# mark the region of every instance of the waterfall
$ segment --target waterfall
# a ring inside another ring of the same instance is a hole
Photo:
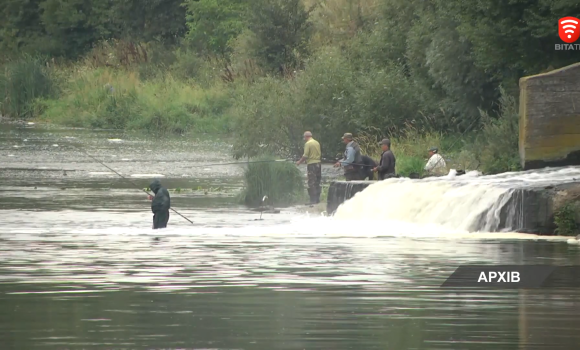
[[[419,180],[405,179],[390,179],[373,184],[344,203],[338,208],[334,216],[334,220],[359,220],[403,222],[424,225],[437,225],[451,229],[472,232],[478,231],[495,232],[500,228],[514,230],[521,228],[524,223],[524,198],[526,189],[550,186],[555,184],[580,181],[580,167],[569,167],[534,171],[507,173],[491,176],[478,176],[473,173],[458,177],[452,172],[446,177]]]

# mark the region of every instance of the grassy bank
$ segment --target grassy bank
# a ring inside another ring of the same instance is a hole
[[[6,64],[0,75],[0,108],[2,115],[15,119],[34,119],[71,127],[100,128],[141,131],[158,134],[176,133],[181,134],[191,132],[217,134],[229,133],[231,129],[231,120],[228,116],[228,110],[231,105],[231,91],[218,84],[203,87],[194,81],[183,76],[176,78],[174,71],[168,69],[163,71],[142,65],[116,68],[95,66],[85,62],[66,65],[51,64],[43,59],[26,56],[18,60]]]
[[[202,89],[177,80],[170,74],[150,80],[142,80],[138,72],[121,70],[121,71],[104,68],[89,70],[81,70],[73,72],[63,85],[59,99],[42,99],[36,102],[40,111],[39,118],[57,124],[80,127],[143,130],[162,134],[169,133],[185,133],[189,131],[208,133],[225,133],[229,131],[229,122],[226,112],[229,101],[226,91],[215,89]]]
[[[361,77],[343,69],[353,66],[346,60],[323,53],[310,63],[301,74],[291,79],[259,77],[253,80],[241,73],[228,75],[219,69],[219,62],[205,61],[178,50],[165,62],[131,62],[123,65],[109,60],[86,59],[75,63],[59,63],[29,56],[5,64],[0,75],[2,115],[16,118],[31,118],[65,126],[143,131],[160,135],[196,133],[230,134],[234,143],[234,157],[259,157],[265,154],[296,158],[302,153],[302,132],[306,129],[312,130],[323,146],[325,156],[332,157],[343,149],[339,135],[345,132],[354,132],[365,153],[378,160],[381,152],[377,142],[384,137],[391,138],[393,150],[397,157],[397,172],[403,176],[421,172],[426,160],[428,147],[438,147],[451,168],[480,171],[494,173],[518,169],[518,117],[516,100],[500,89],[496,116],[492,117],[484,112],[472,119],[472,127],[456,131],[441,131],[436,128],[409,122],[403,127],[382,128],[370,127],[384,123],[376,111],[389,109],[390,103],[370,107],[383,92],[374,90],[376,81],[387,77],[395,94],[398,79],[404,79],[395,69],[386,75],[371,79],[372,71]],[[407,107],[411,107],[416,91],[400,97]],[[363,118],[352,117],[352,109]],[[360,123],[371,126],[361,128]]]

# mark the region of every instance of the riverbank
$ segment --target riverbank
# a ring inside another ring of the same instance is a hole
[[[106,62],[80,61],[76,63],[58,63],[27,57],[5,64],[1,80],[7,83],[0,96],[2,113],[14,119],[93,129],[109,129],[144,132],[161,138],[174,134],[188,136],[199,134],[229,136],[234,144],[232,156],[259,156],[265,153],[288,157],[299,157],[302,148],[301,131],[309,127],[322,144],[326,157],[333,158],[343,147],[337,134],[357,130],[347,123],[338,129],[319,126],[312,129],[312,121],[279,119],[284,116],[299,113],[280,109],[281,104],[302,96],[303,91],[311,90],[311,75],[316,73],[317,66],[307,67],[304,74],[289,80],[258,79],[251,84],[244,80],[224,81],[220,67],[197,59],[181,55],[169,66],[144,63],[125,66],[111,66]],[[403,176],[422,171],[429,147],[439,147],[450,167],[461,169],[478,169],[487,173],[517,170],[519,166],[517,150],[517,101],[506,94],[501,100],[502,108],[499,120],[483,115],[483,126],[450,133],[416,127],[412,125],[385,134],[369,129],[354,133],[365,153],[378,160],[380,152],[377,142],[385,136],[391,136],[392,148],[398,158],[397,171]],[[283,100],[258,100],[260,96],[269,98],[270,94],[280,94]],[[195,72],[186,73],[193,60],[197,64]],[[288,129],[299,130],[293,137],[289,137]],[[304,108],[316,102],[303,100]],[[22,94],[21,91],[36,91],[36,94]]]

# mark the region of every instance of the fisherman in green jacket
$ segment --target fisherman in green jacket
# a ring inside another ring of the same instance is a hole
[[[154,215],[153,218],[153,229],[159,229],[166,228],[168,223],[169,218],[170,202],[170,196],[168,190],[163,187],[162,186],[159,180],[155,179],[149,186],[155,195],[156,196],[149,196],[149,200],[152,201],[151,205],[151,209]]]

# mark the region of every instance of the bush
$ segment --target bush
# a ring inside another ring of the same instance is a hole
[[[508,171],[516,171],[521,170],[519,154],[519,116],[517,103],[515,98],[509,95],[502,89],[500,89],[501,95],[499,102],[500,112],[497,118],[490,117],[487,113],[482,111],[483,127],[476,140],[472,145],[473,152],[481,165],[481,169],[484,173],[493,174]]]
[[[556,211],[554,215],[554,220],[556,227],[555,233],[558,235],[568,236],[572,236],[578,233],[578,225],[576,221],[576,215],[577,211],[576,207],[572,203],[568,203]]]
[[[213,65],[209,60],[200,58],[194,52],[187,50],[176,50],[176,59],[169,69],[172,75],[179,79],[186,81],[191,80],[203,88],[209,88],[217,83],[221,70],[218,68],[224,68],[216,63],[215,61]]]
[[[409,156],[402,154],[397,156],[396,161],[396,168],[397,174],[405,177],[409,177],[413,173],[422,174],[426,163],[423,158]]]
[[[25,56],[17,60],[8,63],[0,68],[0,113],[6,116],[14,118],[27,118],[34,116],[34,101],[39,98],[57,95],[57,85],[51,70],[45,65],[45,61],[37,57]]]
[[[245,171],[244,176],[245,187],[242,194],[243,202],[247,205],[252,206],[256,206],[260,205],[264,196],[268,196],[267,204],[274,205],[289,205],[305,199],[304,184],[304,179],[302,174],[298,168],[292,163],[288,162],[277,162],[270,158],[261,158],[253,163],[250,163]]]

